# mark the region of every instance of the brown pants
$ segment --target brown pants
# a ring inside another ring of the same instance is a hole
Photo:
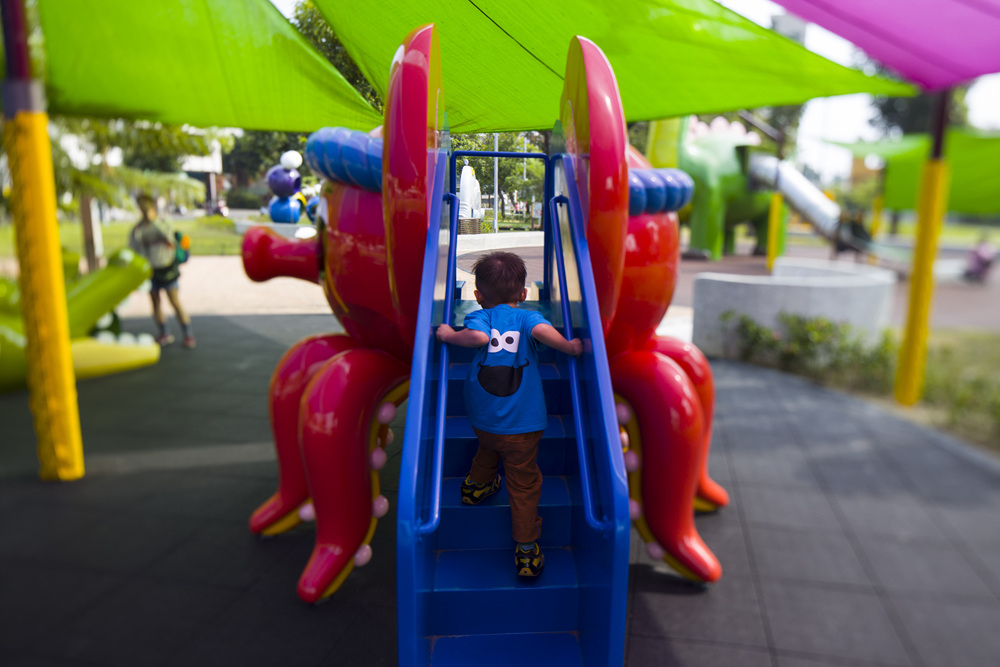
[[[479,440],[479,447],[472,463],[469,478],[472,483],[481,484],[491,481],[497,473],[499,461],[503,461],[512,517],[513,539],[519,543],[529,543],[539,540],[542,521],[537,512],[542,484],[542,476],[537,464],[538,444],[542,436],[542,431],[517,434],[493,434],[473,428]]]

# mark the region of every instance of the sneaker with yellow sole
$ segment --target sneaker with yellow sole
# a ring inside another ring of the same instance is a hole
[[[544,566],[544,556],[537,542],[532,542],[529,550],[525,550],[523,545],[517,545],[515,549],[515,565],[518,576],[525,577],[538,577]]]
[[[498,473],[491,482],[480,484],[472,483],[467,476],[461,485],[461,500],[463,504],[472,505],[477,505],[487,498],[495,494],[500,490],[501,482],[501,478]]]

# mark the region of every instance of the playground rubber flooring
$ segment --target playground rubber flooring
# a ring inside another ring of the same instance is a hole
[[[192,262],[181,288],[194,312],[199,348],[168,347],[155,367],[79,383],[78,387],[88,474],[74,483],[40,483],[26,391],[0,394],[0,663],[6,667],[396,665],[395,512],[377,526],[373,563],[354,572],[330,602],[307,606],[296,598],[295,584],[312,548],[309,526],[263,541],[247,531],[249,513],[275,489],[276,475],[266,400],[270,373],[286,348],[305,335],[336,329],[335,320],[318,306],[312,314],[205,314],[193,279],[211,271]],[[715,362],[717,412],[710,470],[732,495],[731,507],[696,519],[699,531],[725,567],[722,580],[709,588],[691,586],[649,559],[635,538],[629,584],[626,661],[630,665],[822,667],[836,665],[957,666],[995,664],[1000,648],[1000,462],[944,435],[903,421],[871,405],[791,376],[731,362]],[[399,436],[382,475],[384,493],[396,504]],[[230,294],[225,299],[234,312],[242,302],[268,313],[267,300]],[[145,316],[125,319],[128,331],[152,331]],[[141,301],[125,310],[146,315]]]

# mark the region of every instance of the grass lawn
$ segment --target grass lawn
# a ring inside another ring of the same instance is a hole
[[[917,411],[916,418],[926,418],[931,423],[968,440],[984,446],[1000,454],[1000,336],[993,332],[946,330],[931,331],[928,346],[925,393]]]
[[[236,233],[232,220],[216,216],[167,222],[169,228],[189,235],[191,239],[191,255],[239,255],[242,237]],[[105,255],[128,245],[128,237],[135,221],[109,223],[101,226]],[[83,230],[79,221],[62,222],[59,228],[62,247],[70,251],[83,255]],[[16,257],[16,253],[13,224],[0,225],[0,258]]]

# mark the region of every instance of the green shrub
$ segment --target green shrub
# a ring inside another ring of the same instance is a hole
[[[241,209],[248,209],[257,210],[266,204],[266,198],[259,196],[248,190],[242,189],[232,189],[227,192],[225,196],[226,203],[230,208]]]
[[[726,356],[808,377],[820,382],[849,389],[878,393],[888,391],[892,385],[896,346],[890,334],[885,333],[876,345],[868,344],[845,324],[837,324],[825,318],[809,318],[783,313],[779,315],[779,329],[773,330],[754,321],[751,317],[728,311],[720,317],[727,331]]]
[[[806,318],[784,314],[779,315],[779,327],[775,330],[759,324],[749,317],[729,311],[720,316],[726,332],[725,356],[809,377],[820,383],[848,390],[886,397],[892,396],[898,347],[893,335],[887,330],[874,345],[865,342],[845,325],[839,325],[822,318]],[[929,409],[939,425],[969,440],[997,448],[1000,441],[1000,336],[968,332],[940,332],[930,340],[925,373],[925,386],[921,405]]]

